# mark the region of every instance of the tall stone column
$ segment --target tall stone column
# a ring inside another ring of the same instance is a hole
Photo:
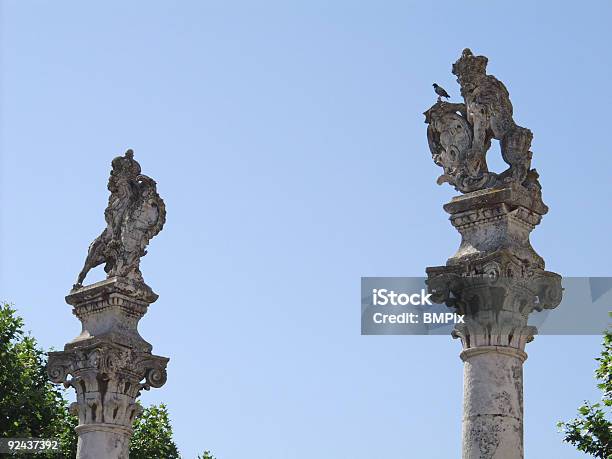
[[[138,331],[138,323],[158,296],[145,284],[139,269],[139,261],[149,240],[161,230],[165,221],[165,206],[156,191],[155,182],[148,177],[140,174],[140,166],[134,159],[130,149],[124,157],[115,158],[108,187],[111,194],[105,214],[108,228],[91,244],[84,268],[66,300],[73,308],[73,314],[82,322],[81,334],[65,345],[63,351],[49,353],[47,372],[52,381],[76,389],[77,400],[69,409],[79,418],[77,459],[103,459],[128,458],[132,424],[142,410],[136,401],[142,389],[159,388],[166,382],[166,366],[169,358],[152,355],[152,346],[141,337]],[[107,280],[87,286],[81,285],[91,267],[106,263]]]
[[[535,205],[526,192],[518,186],[470,193],[452,200],[445,208],[451,215],[451,222],[462,235],[462,242],[457,254],[450,258],[445,266],[427,268],[428,285],[435,301],[446,303],[464,316],[465,324],[458,324],[452,335],[462,341],[463,350],[460,355],[464,365],[463,459],[514,459],[523,457],[523,364],[526,359],[525,346],[538,331],[527,323],[531,311],[557,307],[561,297],[560,276],[543,270],[544,263],[529,244],[529,233],[540,220],[544,207]]]
[[[470,50],[464,50],[463,55],[453,66],[453,72],[458,78],[465,103],[438,102],[425,113],[430,147],[434,161],[445,169],[438,183],[448,182],[463,194],[452,199],[444,208],[461,237],[460,249],[442,266],[427,268],[428,287],[434,301],[446,304],[464,316],[465,323],[456,326],[452,336],[460,339],[463,349],[460,356],[464,363],[464,395],[462,433],[462,459],[520,459],[524,458],[523,437],[523,364],[527,358],[525,347],[538,331],[527,323],[532,311],[555,308],[561,301],[561,276],[545,270],[545,263],[530,244],[529,235],[548,210],[541,199],[541,189],[535,169],[531,169],[531,131],[516,124],[512,117],[512,108],[507,91],[501,82],[485,72],[487,60],[485,56],[473,56]],[[510,167],[500,175],[487,170],[486,153],[493,139],[499,139],[503,157]]]

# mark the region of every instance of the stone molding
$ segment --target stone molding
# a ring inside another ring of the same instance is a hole
[[[480,346],[477,347],[465,349],[460,353],[460,357],[462,361],[466,361],[473,357],[478,355],[492,352],[493,353],[497,353],[517,358],[521,364],[527,360],[528,356],[525,352],[520,349],[515,348],[506,346]]]
[[[99,424],[80,425],[75,428],[76,434],[81,434],[91,432],[100,432],[105,431],[107,432],[120,434],[131,437],[134,429],[114,424],[98,423]]]
[[[82,306],[111,294],[123,298],[131,303],[146,306],[154,302],[158,299],[158,295],[153,292],[151,288],[145,285],[139,285],[135,286],[134,282],[130,279],[117,276],[111,276],[104,280],[87,286],[74,287],[69,294],[65,298],[67,303],[74,306]]]

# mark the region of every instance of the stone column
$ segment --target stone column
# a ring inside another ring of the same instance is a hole
[[[513,118],[513,107],[504,84],[494,76],[486,73],[488,57],[474,55],[470,49],[464,49],[461,56],[452,66],[452,73],[457,77],[463,102],[451,103],[439,100],[424,113],[429,147],[435,164],[444,169],[437,184],[448,183],[463,195],[454,198],[444,207],[462,238],[458,251],[442,266],[427,268],[428,286],[433,300],[445,304],[464,316],[465,323],[456,325],[453,336],[462,340],[464,366],[463,459],[523,459],[523,364],[526,359],[525,346],[538,331],[527,323],[532,311],[555,308],[561,301],[561,277],[546,270],[544,261],[531,246],[528,236],[548,210],[542,200],[538,172],[530,167],[533,154],[530,150],[533,135],[530,130],[517,124]],[[488,170],[486,156],[493,140],[498,140],[503,159],[509,168],[499,174]],[[436,95],[448,97],[446,90],[434,83]]]
[[[144,281],[140,269],[140,258],[147,253],[146,248],[150,240],[162,230],[166,217],[165,203],[157,192],[155,180],[141,173],[140,164],[136,161],[132,150],[128,150],[125,155],[114,158],[107,187],[110,192],[108,205],[104,213],[107,226],[90,245],[84,266],[66,300],[73,308],[73,313],[82,323],[81,334],[65,345],[64,351],[49,353],[47,372],[52,381],[76,389],[77,401],[69,408],[79,418],[77,459],[128,459],[132,424],[141,409],[136,400],[142,390],[162,386],[166,381],[166,366],[169,358],[152,355],[152,346],[139,335],[137,325],[149,307],[158,297]],[[104,263],[107,280],[87,286],[82,285],[89,270]]]
[[[166,380],[166,365],[169,359],[151,354],[152,346],[139,335],[137,326],[140,319],[157,296],[153,294],[137,294],[118,278],[111,278],[104,281],[79,289],[66,297],[66,301],[73,306],[73,312],[82,323],[82,333],[64,347],[64,351],[49,353],[48,373],[52,381],[74,388],[77,394],[77,402],[71,405],[71,411],[79,416],[77,459],[97,459],[128,458],[129,441],[132,434],[132,423],[142,408],[135,402],[141,390],[162,386]]]
[[[525,346],[538,331],[527,323],[531,311],[557,307],[561,298],[560,275],[543,270],[544,263],[529,244],[529,233],[539,222],[545,207],[533,201],[525,191],[517,187],[508,188],[474,192],[455,198],[443,208],[451,214],[451,222],[461,234],[462,241],[458,252],[448,260],[446,266],[427,268],[428,285],[435,301],[444,302],[464,315],[465,323],[456,326],[452,336],[461,340],[463,347],[460,357],[464,362],[464,392],[462,458],[467,459],[523,459],[523,364],[527,357]]]
[[[498,346],[483,346],[464,350],[460,355],[465,364],[464,369],[464,389],[463,440],[463,458],[523,458],[523,375],[522,364],[528,356],[520,349]]]

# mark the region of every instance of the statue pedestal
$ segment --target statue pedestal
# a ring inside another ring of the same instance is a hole
[[[146,352],[152,351],[152,346],[141,337],[137,329],[139,320],[146,314],[149,304],[155,301],[158,297],[153,293],[147,295],[139,294],[120,278],[115,277],[72,291],[66,298],[66,302],[73,306],[73,314],[81,321],[82,329],[81,334],[66,345],[67,350],[96,342],[110,342]]]
[[[51,380],[75,388],[77,395],[77,402],[71,405],[71,411],[79,416],[79,424],[76,430],[79,437],[77,459],[104,459],[127,458],[133,422],[142,410],[135,400],[143,389],[162,386],[166,380],[166,366],[169,359],[151,354],[152,347],[138,333],[137,326],[140,319],[146,312],[149,304],[158,297],[154,294],[141,289],[133,289],[125,279],[115,277],[89,286],[74,290],[66,297],[66,301],[74,307],[73,312],[82,323],[82,333],[64,346],[64,351],[50,352],[47,370]]]
[[[523,459],[523,363],[526,359],[525,347],[538,331],[528,324],[529,315],[535,310],[552,309],[561,302],[561,276],[544,270],[544,261],[531,246],[529,236],[547,209],[539,199],[532,199],[522,187],[512,186],[506,188],[481,190],[454,199],[443,208],[452,215],[450,219],[463,238],[456,254],[450,258],[445,266],[427,267],[428,287],[433,301],[446,304],[464,316],[465,324],[458,324],[453,331],[453,337],[461,339],[463,349],[461,356],[464,366],[463,459]]]

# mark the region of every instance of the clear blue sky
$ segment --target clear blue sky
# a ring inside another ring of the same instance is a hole
[[[610,2],[363,1],[243,2],[96,1],[2,1],[1,200],[1,298],[13,301],[42,346],[59,348],[79,333],[79,323],[63,300],[83,263],[88,244],[103,230],[110,159],[132,147],[146,174],[155,178],[169,212],[165,230],[153,240],[142,266],[145,279],[161,295],[141,324],[141,334],[152,343],[157,354],[171,357],[167,386],[143,395],[144,404],[162,402],[169,405],[177,443],[187,459],[208,448],[221,459],[386,459],[459,457],[463,366],[458,357],[460,343],[448,337],[360,336],[360,276],[423,276],[425,267],[443,263],[458,246],[458,236],[441,207],[455,192],[434,182],[440,172],[430,159],[422,113],[436,100],[430,84],[438,82],[457,100],[459,90],[449,69],[465,46],[490,58],[489,70],[509,87],[518,123],[534,131],[534,165],[539,171],[550,212],[533,234],[533,243],[552,271],[575,276],[610,276],[610,175],[612,168],[610,140],[612,11]],[[526,457],[566,459],[584,457],[562,442],[554,423],[570,417],[584,398],[598,398],[592,375],[601,337],[540,337],[529,345],[525,375]],[[98,270],[88,281],[102,278]]]

